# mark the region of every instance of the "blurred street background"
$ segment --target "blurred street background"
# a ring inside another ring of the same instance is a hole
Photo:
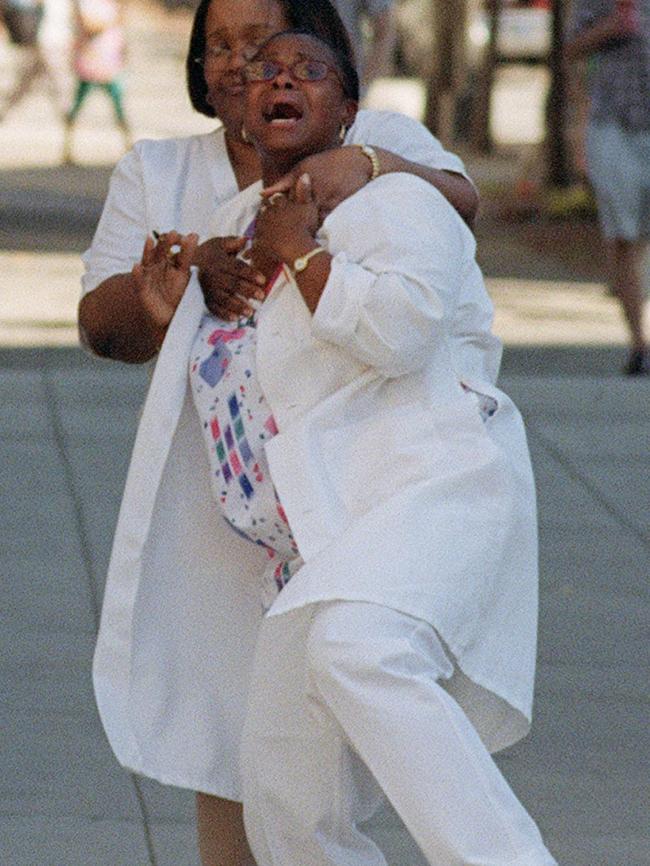
[[[464,26],[471,43],[457,82],[441,81],[426,27],[421,26],[424,3],[401,2],[396,74],[373,83],[366,104],[400,110],[436,124],[447,145],[461,154],[481,191],[483,203],[476,228],[480,260],[496,307],[496,330],[506,344],[501,385],[521,407],[527,423],[539,489],[541,540],[541,603],[537,712],[531,736],[498,759],[508,778],[541,827],[551,849],[563,866],[649,866],[648,779],[650,504],[650,377],[623,378],[626,335],[617,304],[605,291],[605,272],[593,206],[580,169],[580,98],[565,109],[566,154],[544,144],[549,121],[551,3],[531,4],[527,20],[511,11],[502,22],[499,63],[485,58],[493,21],[475,3]],[[79,255],[89,244],[123,140],[111,123],[110,101],[92,93],[79,118],[70,164],[62,164],[63,130],[59,110],[41,84],[0,121],[0,566],[3,626],[0,635],[0,730],[0,863],[7,866],[196,866],[192,795],[135,778],[119,768],[108,749],[94,707],[89,673],[110,543],[148,371],[88,357],[77,348],[75,317],[81,270]],[[129,49],[126,107],[135,138],[180,135],[211,129],[214,123],[192,112],[185,92],[183,64],[192,10],[130,0],[124,12]],[[372,828],[388,850],[391,866],[416,866],[422,860],[394,816],[386,816]],[[9,90],[24,56],[0,31],[0,94]],[[457,106],[474,106],[471,125]],[[63,85],[70,97],[72,82],[63,65]],[[450,27],[454,16],[437,20],[438,28]]]

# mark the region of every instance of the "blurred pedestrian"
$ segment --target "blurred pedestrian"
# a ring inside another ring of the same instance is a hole
[[[77,85],[72,106],[66,115],[63,162],[72,162],[72,132],[78,113],[91,90],[98,88],[105,90],[112,102],[116,122],[123,135],[125,150],[131,146],[131,133],[124,109],[123,98],[124,87],[122,75],[126,57],[126,43],[120,8],[115,0],[78,0],[75,11],[76,33],[74,48],[74,70],[77,77]]]
[[[362,83],[364,91],[374,79],[391,74],[396,35],[395,10],[393,0],[334,0],[334,4],[349,33]]]
[[[610,288],[620,303],[630,332],[630,353],[623,371],[629,375],[650,374],[650,354],[643,327],[644,293],[642,283],[642,261],[645,244],[650,233],[650,0],[576,0],[570,34],[566,49],[568,59],[587,57],[594,58],[589,78],[591,104],[586,141],[587,171],[596,195],[602,235],[607,245]]]
[[[11,89],[1,98],[0,121],[30,93],[38,82],[44,83],[58,117],[64,117],[67,98],[70,43],[71,39],[70,0],[0,0],[0,9],[10,40],[20,51],[17,71]]]

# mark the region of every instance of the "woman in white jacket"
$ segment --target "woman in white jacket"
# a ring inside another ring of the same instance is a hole
[[[534,493],[523,427],[513,404],[492,385],[475,340],[461,339],[469,307],[489,315],[470,232],[439,193],[415,178],[396,174],[376,179],[336,208],[319,228],[318,209],[304,178],[291,196],[266,205],[251,228],[256,190],[247,191],[221,221],[238,234],[251,234],[253,265],[272,274],[264,301],[247,316],[216,319],[205,310],[195,276],[185,290],[195,238],[172,236],[156,252],[149,243],[135,274],[141,297],[163,329],[182,294],[164,341],[141,423],[118,529],[112,571],[127,597],[137,591],[136,607],[156,608],[163,628],[170,620],[171,600],[199,586],[207,599],[224,581],[262,592],[264,610],[250,690],[243,749],[244,805],[249,841],[260,866],[384,864],[383,856],[357,826],[376,806],[373,785],[388,796],[432,865],[547,866],[555,861],[488,755],[523,736],[530,719],[536,626],[536,554]],[[357,77],[344,56],[311,35],[291,33],[272,37],[248,66],[246,129],[261,155],[264,181],[271,184],[307,154],[335,146],[356,113]],[[132,656],[131,675],[150,681],[159,700],[130,707],[140,747],[166,707],[155,673],[164,664],[182,676],[211,663],[202,646],[189,647],[180,640],[163,647],[140,645]],[[220,630],[229,617],[240,624],[243,614],[222,597],[203,611],[206,630]],[[121,662],[116,652],[96,658],[96,669]],[[187,725],[205,720],[205,697]],[[173,240],[182,246],[176,260],[165,257]]]
[[[141,141],[120,161],[113,174],[105,207],[91,247],[84,256],[83,296],[79,309],[80,329],[86,343],[100,356],[131,362],[145,362],[156,355],[162,334],[138,301],[131,269],[140,259],[145,238],[155,232],[197,232],[200,238],[195,260],[207,306],[217,311],[224,294],[237,310],[243,309],[244,299],[259,290],[253,270],[235,257],[241,243],[227,221],[228,206],[262,176],[259,158],[253,146],[242,137],[243,89],[240,69],[270,33],[290,27],[310,26],[345,47],[347,36],[337,13],[327,0],[202,0],[196,11],[187,58],[188,91],[196,111],[220,122],[212,132],[180,138]],[[205,866],[248,866],[250,856],[243,841],[238,762],[240,724],[252,644],[259,624],[259,611],[243,587],[230,584],[212,597],[190,590],[163,626],[156,619],[156,611],[141,594],[125,595],[112,567],[106,593],[95,680],[99,705],[111,746],[122,764],[152,778],[196,790],[200,847]],[[443,149],[421,124],[395,112],[360,111],[346,137],[345,146],[309,157],[305,162],[322,210],[327,211],[368,182],[371,166],[355,143],[375,145],[383,171],[412,172],[438,187],[469,221],[477,203],[476,190],[465,175],[461,160]],[[176,666],[161,666],[153,682],[140,678],[140,649],[146,646],[153,657],[165,658],[165,647],[181,635],[188,647],[199,645],[213,658],[212,666],[196,668],[191,654]],[[203,612],[227,600],[237,617],[227,617],[217,633],[204,628]],[[131,706],[143,707],[144,718],[157,711],[157,723],[143,729],[132,716]],[[202,705],[204,717],[188,731],[185,721]],[[219,659],[219,695],[213,695],[213,666]],[[114,656],[126,664],[101,664]]]

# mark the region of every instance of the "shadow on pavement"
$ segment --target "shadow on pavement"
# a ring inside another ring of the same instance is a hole
[[[0,249],[58,252],[81,252],[88,247],[101,212],[113,165],[69,165],[0,170]]]

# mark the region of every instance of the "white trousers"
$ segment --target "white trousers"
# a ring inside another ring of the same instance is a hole
[[[327,602],[265,619],[259,637],[242,748],[245,825],[258,866],[386,866],[383,854],[358,825],[372,815],[384,793],[432,866],[553,866],[556,862],[544,846],[536,825],[514,795],[461,709],[437,682],[450,676],[452,668],[434,629],[426,623],[379,605],[360,602]]]

